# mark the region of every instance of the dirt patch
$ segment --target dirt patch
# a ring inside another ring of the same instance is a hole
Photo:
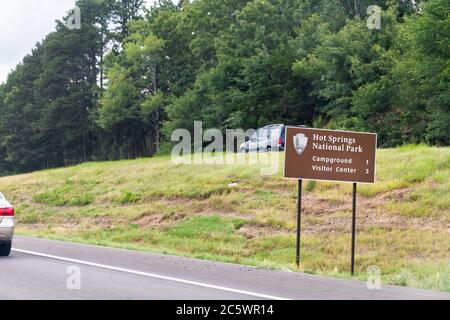
[[[309,195],[304,197],[303,204],[305,208],[308,208],[308,214],[318,216],[328,215],[347,210],[351,207],[351,199],[347,204],[343,201],[339,201],[326,199],[322,199]]]
[[[423,218],[408,217],[399,215],[389,214],[384,214],[372,209],[361,205],[357,213],[357,224],[358,228],[368,228],[372,227],[401,229],[410,228],[424,230],[431,230],[442,229],[443,225],[448,227],[445,228],[450,232],[448,224],[441,219],[434,219],[429,217]],[[320,221],[317,221],[313,215],[307,214],[304,215],[304,221],[302,225],[302,231],[306,233],[323,233],[350,232],[352,219],[351,218],[351,210],[320,216]]]
[[[133,222],[141,227],[146,227],[144,228],[153,227],[158,227],[164,224],[165,220],[163,216],[163,215],[154,214],[150,214],[148,215],[144,214]]]
[[[115,222],[117,225],[118,221],[115,221],[110,217],[106,216],[97,216],[95,217],[91,217],[83,218],[81,222],[85,225],[94,226],[107,229],[113,227],[114,223]]]
[[[232,211],[228,211],[221,209],[216,208],[209,203],[209,199],[204,199],[200,200],[198,199],[178,198],[168,199],[170,198],[159,199],[158,203],[162,204],[168,207],[176,206],[189,208],[189,213],[185,214],[181,213],[170,216],[170,218],[162,218],[162,220],[173,220],[177,221],[182,219],[189,215],[191,217],[202,215],[218,215],[222,217],[249,220],[255,217],[255,213],[241,213]]]
[[[383,205],[388,201],[403,201],[408,198],[414,190],[415,189],[409,188],[404,188],[402,189],[392,190],[378,195],[375,197],[370,199],[366,199],[362,200],[364,201],[368,204],[375,206]]]
[[[449,230],[448,222],[446,219],[433,217],[412,217],[386,212],[383,208],[386,203],[400,201],[407,201],[414,189],[410,188],[404,188],[383,193],[373,198],[369,198],[359,197],[358,201],[357,222],[358,227],[363,228],[373,227],[402,229],[407,228],[421,229],[425,230],[442,229],[443,225]],[[328,199],[320,199],[311,195],[304,197],[304,221],[302,227],[303,232],[308,233],[324,233],[347,232],[351,227],[351,199],[342,202]]]

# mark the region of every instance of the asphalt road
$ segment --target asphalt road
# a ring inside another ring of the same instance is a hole
[[[237,265],[225,264],[124,250],[30,238],[15,237],[13,254],[8,258],[0,258],[0,300],[10,299],[57,300],[80,299],[101,299],[112,300],[123,299],[222,300],[301,299],[441,299],[450,300],[450,294],[390,286],[382,286],[381,290],[368,290],[366,283],[357,281],[333,279],[284,271],[273,271]],[[71,288],[74,283],[80,284],[80,289],[68,289],[68,279]],[[80,277],[73,278],[79,272]]]

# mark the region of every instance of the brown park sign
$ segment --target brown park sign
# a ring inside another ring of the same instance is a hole
[[[342,131],[325,130],[294,127],[287,127],[285,145],[285,177],[290,178],[314,180],[322,180],[361,183],[375,183],[375,178],[377,140],[377,134]]]

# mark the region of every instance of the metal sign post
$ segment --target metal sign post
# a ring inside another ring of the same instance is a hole
[[[352,230],[351,259],[351,273],[353,277],[355,273],[356,229],[356,217],[357,183],[375,183],[375,179],[377,140],[377,135],[372,133],[366,133],[303,128],[299,127],[287,127],[286,132],[285,166],[284,177],[298,179],[297,227],[296,262],[299,267],[301,258],[301,225],[302,203],[302,183],[304,179],[310,180],[344,182],[353,182]]]
[[[352,217],[352,240],[351,267],[351,275],[354,276],[355,272],[355,258],[356,238],[356,211],[357,191],[357,183],[353,183],[353,196]]]
[[[302,201],[302,184],[303,180],[299,179],[301,180],[298,180],[298,192],[297,213],[297,242],[296,261],[297,267],[300,267],[301,253],[301,221]]]

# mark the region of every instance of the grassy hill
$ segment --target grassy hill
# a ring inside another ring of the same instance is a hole
[[[73,167],[0,178],[0,189],[16,207],[19,234],[120,247],[274,268],[288,268],[295,271],[295,226],[296,182],[282,179],[281,171],[276,176],[262,177],[258,166],[246,165],[174,165],[166,155],[157,158],[115,162],[89,163]],[[378,158],[378,182],[374,185],[360,186],[358,203],[357,278],[364,279],[368,278],[367,270],[371,265],[381,268],[383,283],[450,291],[450,148],[434,148],[423,146],[407,146],[396,149],[380,150]],[[351,215],[351,185],[320,182],[307,182],[303,228],[303,263],[300,271],[349,278]]]

